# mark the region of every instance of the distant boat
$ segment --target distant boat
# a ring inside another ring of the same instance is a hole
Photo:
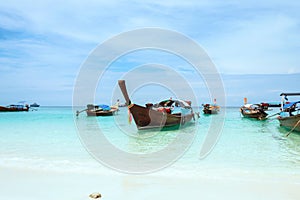
[[[243,116],[243,117],[250,118],[255,118],[260,120],[264,120],[267,119],[268,113],[265,111],[269,111],[269,107],[280,107],[280,104],[272,103],[267,103],[249,104],[247,102],[247,98],[244,98],[244,107],[243,105],[240,109],[240,111]]]
[[[40,107],[40,105],[36,103],[34,103],[29,106],[31,107]]]
[[[203,104],[203,110],[204,114],[216,114],[220,111],[220,107],[216,105],[212,104]]]
[[[127,106],[126,103],[122,104],[120,102],[118,98],[116,104],[118,107],[126,107]]]
[[[127,107],[126,103],[122,104],[120,104],[119,107]]]
[[[261,104],[247,104],[243,106],[240,109],[242,115],[247,118],[255,118],[261,120],[265,120],[267,116],[269,114],[264,111],[266,111],[265,107],[261,106]]]
[[[128,106],[129,110],[133,117],[137,127],[140,130],[156,128],[176,127],[177,126],[183,125],[190,121],[194,116],[193,110],[188,102],[180,100],[174,100],[170,99],[160,102],[156,104],[148,103],[145,107],[132,103],[128,95],[126,87],[124,80],[119,80],[119,85]]]
[[[86,112],[88,116],[111,116],[113,115],[119,110],[117,105],[115,106],[110,106],[102,104],[100,105],[96,105],[88,104],[87,107]]]
[[[14,104],[7,106],[6,107],[0,106],[0,112],[16,112],[27,111],[29,110],[29,106],[27,105],[23,106],[25,105],[12,105]]]
[[[203,108],[204,115],[205,114],[217,114],[220,110],[220,105],[219,107],[216,103],[216,99],[214,99],[214,103],[212,104],[202,104]]]
[[[300,93],[283,93],[279,96],[282,96],[282,105],[281,109],[280,116],[278,116],[278,119],[280,123],[280,126],[284,127],[292,131],[299,131],[300,133],[300,101],[290,102],[285,102],[286,99],[287,101],[287,96],[300,96]]]

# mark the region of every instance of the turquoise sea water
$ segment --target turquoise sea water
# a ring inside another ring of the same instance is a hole
[[[178,133],[190,134],[197,127],[197,132],[192,144],[182,157],[170,166],[161,170],[161,173],[178,172],[193,176],[197,174],[203,175],[208,171],[222,173],[237,170],[248,172],[300,173],[300,133],[293,133],[286,137],[288,131],[280,127],[278,121],[274,119],[263,121],[242,118],[239,112],[239,108],[227,108],[222,133],[213,151],[204,159],[199,160],[200,149],[209,128],[213,116],[201,114],[201,118],[180,130],[170,130],[158,132],[154,131],[138,132],[134,123],[128,124],[127,108],[121,108],[117,115],[113,117],[87,117],[84,112],[76,118],[71,107],[41,107],[36,111],[13,113],[0,113],[0,166],[5,167],[45,170],[66,171],[84,173],[106,173],[113,170],[105,167],[91,156],[83,146],[80,139],[75,125],[76,121],[82,123],[88,132],[95,129],[94,121],[96,120],[103,133],[111,144],[124,151],[135,153],[151,153],[162,149],[170,143]],[[278,112],[274,110],[270,114]]]

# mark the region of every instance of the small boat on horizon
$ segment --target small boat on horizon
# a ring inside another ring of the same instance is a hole
[[[0,112],[16,112],[29,111],[29,107],[26,103],[26,105],[16,104],[18,105],[12,104],[11,105],[4,107],[5,106],[0,106]]]
[[[194,113],[189,100],[189,102],[181,100],[175,100],[171,99],[165,100],[155,104],[148,103],[144,106],[139,105],[132,103],[128,95],[125,83],[125,80],[119,80],[118,83],[121,90],[128,106],[130,113],[133,117],[136,124],[138,130],[141,130],[157,128],[178,127],[185,124],[194,119]]]
[[[117,99],[116,106],[121,107],[126,107],[128,105],[125,103],[120,103],[120,101],[121,100]]]
[[[288,96],[300,96],[300,93],[283,93],[279,96],[282,96],[282,100],[280,116],[279,115],[277,119],[279,120],[280,126],[281,126],[292,131],[296,131],[300,132],[300,101],[290,102],[285,102],[288,100],[287,97]]]
[[[35,102],[36,103],[30,104],[30,107],[40,107],[40,105]]]

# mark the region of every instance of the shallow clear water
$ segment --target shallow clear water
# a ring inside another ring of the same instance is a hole
[[[155,152],[163,149],[176,138],[179,133],[188,135],[198,128],[192,144],[182,157],[166,170],[162,170],[162,173],[175,172],[185,172],[184,174],[193,176],[197,174],[204,175],[203,171],[226,173],[231,170],[238,170],[248,172],[300,173],[300,133],[293,133],[286,137],[288,131],[280,127],[277,120],[259,121],[240,117],[239,108],[227,108],[225,121],[221,136],[212,152],[204,159],[199,159],[201,146],[209,128],[212,117],[201,114],[200,119],[179,130],[153,131],[137,131],[134,122],[128,124],[127,108],[121,108],[118,114],[113,117],[87,117],[83,112],[78,118],[74,117],[74,113],[71,107],[41,107],[36,111],[13,113],[0,113],[0,166],[48,170],[84,172],[89,173],[107,173],[107,168],[93,158],[82,145],[75,123],[79,122],[87,133],[92,133],[100,128],[107,140],[117,148],[124,151],[137,154],[146,154]],[[179,143],[175,148],[182,148]]]

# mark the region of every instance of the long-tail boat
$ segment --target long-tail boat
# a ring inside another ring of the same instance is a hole
[[[260,105],[262,104],[246,104],[240,108],[241,113],[244,117],[249,118],[255,118],[261,120],[266,119],[268,113],[265,112],[265,108]]]
[[[278,116],[278,121],[279,119],[280,126],[284,127],[292,131],[299,131],[300,133],[300,101],[290,102],[285,102],[288,100],[287,97],[288,96],[300,96],[300,93],[283,93],[279,96],[282,96],[282,100],[280,116]]]
[[[14,104],[4,107],[5,106],[0,106],[0,112],[18,112],[25,111],[29,111],[29,106],[27,105],[23,106],[25,105],[15,105]]]
[[[264,120],[267,119],[268,114],[269,113],[265,112],[269,110],[269,107],[280,107],[280,104],[264,103],[252,104],[248,104],[247,102],[247,98],[244,98],[244,107],[243,105],[240,109],[240,111],[243,116],[243,117],[250,118],[255,118],[260,120]]]
[[[76,116],[77,116],[82,112],[86,111],[88,117],[89,116],[111,116],[115,114],[119,109],[118,110],[118,105],[113,106],[109,106],[104,104],[98,105],[88,104],[86,109],[79,111],[76,112]]]
[[[202,104],[203,108],[204,115],[205,114],[217,114],[220,110],[220,105],[219,107],[216,103],[216,99],[214,99],[214,103],[212,104]]]
[[[139,105],[132,103],[128,95],[125,83],[125,80],[119,80],[118,83],[121,90],[128,106],[128,108],[133,117],[137,127],[139,130],[155,128],[160,128],[160,129],[168,127],[178,126],[183,125],[190,121],[194,118],[194,113],[191,107],[191,101],[176,100],[170,99],[162,101],[156,104],[148,103],[144,106]]]

